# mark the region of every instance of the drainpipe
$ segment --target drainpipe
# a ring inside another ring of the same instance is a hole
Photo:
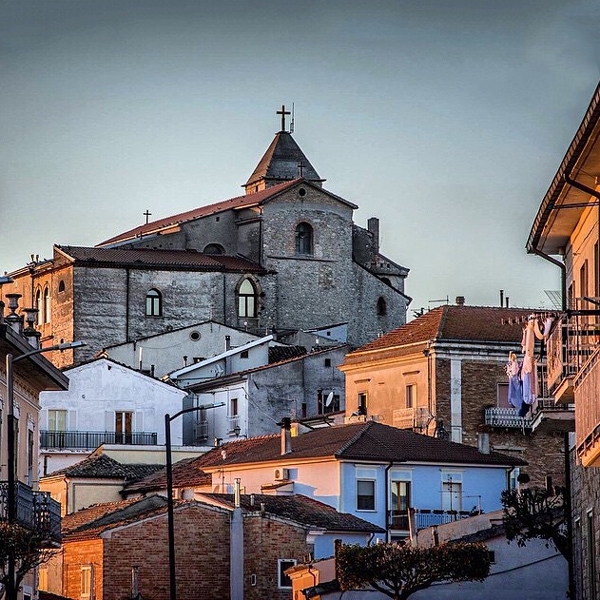
[[[561,269],[561,308],[564,313],[567,309],[567,304],[566,269],[566,265],[562,262],[548,255],[537,249],[533,248],[533,253],[548,261],[557,266]]]
[[[129,321],[130,299],[130,269],[126,267],[126,304],[125,308],[126,312],[125,317],[125,325],[126,341],[130,341],[129,332]]]
[[[386,540],[389,543],[391,540],[390,532],[389,505],[389,471],[393,465],[393,462],[390,462],[385,469],[384,481],[385,485],[385,518]]]

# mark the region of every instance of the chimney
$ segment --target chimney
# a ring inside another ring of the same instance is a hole
[[[500,308],[503,308],[504,306],[504,290],[501,289],[499,292],[500,292]]]
[[[284,417],[280,423],[281,429],[281,455],[289,454],[292,450],[291,445],[291,419],[288,417]]]
[[[455,299],[455,304],[458,306],[464,306],[465,302],[465,297],[463,296],[457,296]]]
[[[477,435],[478,449],[480,453],[486,454],[490,454],[490,440],[489,433],[478,433]]]
[[[373,240],[373,253],[375,254],[379,253],[379,219],[376,217],[372,217],[368,219],[367,224],[368,231],[372,234]]]

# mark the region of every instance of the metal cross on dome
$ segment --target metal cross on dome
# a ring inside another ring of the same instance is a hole
[[[286,115],[291,115],[291,112],[285,110],[285,105],[282,105],[281,110],[277,111],[276,110],[276,114],[281,115],[281,131],[286,131],[286,127],[285,120]]]

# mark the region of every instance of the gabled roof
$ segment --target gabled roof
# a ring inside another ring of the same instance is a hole
[[[308,459],[327,458],[341,460],[384,462],[422,462],[432,464],[467,464],[493,466],[511,466],[528,464],[521,459],[493,452],[487,454],[479,452],[477,448],[424,435],[378,423],[374,421],[320,428],[291,438],[291,452],[281,455],[281,440],[279,434],[238,440],[223,444],[196,459],[197,467],[209,471],[225,467],[262,463],[288,461],[292,463]]]
[[[70,478],[96,478],[113,479],[136,480],[143,478],[165,467],[163,465],[155,464],[129,464],[121,463],[104,454],[92,454],[91,456],[73,465],[49,474],[48,477],[54,477],[60,475]]]
[[[288,131],[280,131],[276,135],[252,174],[245,184],[246,188],[262,180],[269,182],[278,182],[292,180],[302,177],[307,180],[320,183],[326,180],[321,179],[314,168]]]
[[[172,479],[174,488],[186,488],[203,486],[212,484],[212,477],[208,474],[202,471],[195,463],[198,457],[192,457],[176,462],[172,468]],[[148,475],[142,479],[125,484],[124,491],[126,494],[133,493],[145,493],[167,489],[166,470],[164,467]]]
[[[185,270],[245,273],[266,273],[265,269],[259,265],[242,256],[214,255],[205,254],[190,250],[135,249],[67,246],[55,246],[55,249],[73,261],[77,266],[108,267],[152,268],[167,270]]]
[[[491,344],[495,342],[520,344],[522,337],[522,320],[532,313],[533,309],[489,307],[460,305],[444,305],[431,310],[415,319],[380,337],[348,354],[345,362],[360,354],[378,350],[406,347],[407,352],[415,352],[409,345],[437,341],[485,342]]]
[[[369,533],[373,532],[380,533],[384,531],[377,526],[349,514],[339,513],[332,508],[318,501],[299,495],[280,497],[263,495],[241,495],[242,510],[247,514],[259,513],[263,503],[266,513],[293,521],[301,526],[317,527],[332,531],[364,532]],[[106,531],[167,512],[167,498],[157,495],[152,495],[143,498],[95,505],[62,518],[63,541],[73,541],[95,537]],[[232,495],[205,494],[206,502],[194,500],[190,501],[174,500],[175,508],[182,508],[194,506],[231,511],[234,507]],[[253,496],[255,504],[251,506]]]
[[[288,519],[304,525],[335,531],[372,532],[381,533],[385,530],[371,523],[347,513],[340,513],[330,506],[321,502],[303,495],[241,494],[240,499],[240,506],[245,513],[259,512],[263,506],[265,512],[279,517]],[[234,509],[234,496],[230,494],[214,494],[203,493],[199,499]]]

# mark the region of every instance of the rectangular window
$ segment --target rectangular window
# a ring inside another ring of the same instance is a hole
[[[245,350],[240,353],[240,358],[243,359],[248,359],[249,357],[249,351],[247,350]]]
[[[416,384],[411,384],[406,386],[405,391],[405,408],[412,408],[416,406]]]
[[[579,280],[580,296],[583,300],[583,298],[589,296],[588,289],[588,262],[586,259],[580,269],[579,276]],[[587,302],[584,302],[581,306],[587,307]]]
[[[488,554],[491,565],[496,563],[496,558],[495,551],[488,551]]]
[[[88,600],[92,598],[92,569],[90,565],[86,565],[81,567],[81,589],[80,596],[82,600]]]
[[[358,415],[367,415],[367,394],[364,392],[358,394],[357,411]]]
[[[297,561],[293,559],[278,559],[278,588],[283,589],[292,589],[292,583],[291,578],[284,572],[288,569],[295,566],[297,563]]]
[[[50,409],[48,412],[48,427],[49,431],[58,432],[65,432],[67,429],[67,410]]]
[[[375,510],[375,481],[371,480],[357,479],[357,510]]]
[[[411,506],[411,481],[391,481],[391,526],[396,529],[409,530],[409,525],[408,521],[409,517],[408,510]]]
[[[132,433],[133,413],[128,411],[117,411],[115,414],[115,443],[122,444],[132,444]]]
[[[231,398],[230,401],[230,416],[237,416],[238,414],[238,398]]]
[[[33,429],[28,429],[27,452],[27,479],[28,485],[32,486],[33,485],[35,470],[34,471],[35,461],[35,438]]]
[[[442,510],[449,511],[462,511],[462,473],[442,473]]]
[[[513,408],[511,404],[509,403],[508,399],[508,395],[509,387],[507,383],[502,383],[497,385],[497,408]]]

